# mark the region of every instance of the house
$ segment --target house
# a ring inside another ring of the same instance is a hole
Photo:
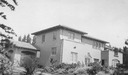
[[[109,42],[99,39],[95,38],[90,36],[85,32],[75,29],[65,26],[61,25],[57,25],[57,26],[52,27],[39,31],[32,33],[34,36],[34,43],[35,47],[37,47],[40,51],[40,64],[43,65],[47,66],[50,65],[51,62],[55,60],[56,62],[56,64],[65,63],[69,64],[73,63],[77,63],[79,62],[83,64],[87,65],[91,62],[97,62],[101,61],[101,51],[104,50],[104,47],[106,43],[108,43]]]
[[[107,49],[107,50],[102,51],[101,54],[102,65],[105,66],[117,67],[116,66],[117,63],[123,64],[123,53],[121,52],[120,51]]]
[[[25,57],[26,56],[36,57],[37,56],[37,52],[40,50],[38,50],[33,46],[29,43],[27,43],[19,41],[10,40],[11,44],[12,42],[12,47],[11,45],[8,49],[7,55],[12,59],[10,60],[14,61],[14,65],[17,66],[20,64],[21,59]]]

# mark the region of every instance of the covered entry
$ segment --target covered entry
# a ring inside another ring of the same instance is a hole
[[[87,53],[87,55],[85,57],[85,65],[88,66],[90,62],[91,63],[92,62],[92,60],[91,62],[92,58],[90,54],[91,53]]]

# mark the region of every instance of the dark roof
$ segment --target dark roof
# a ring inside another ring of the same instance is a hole
[[[57,25],[57,26],[52,27],[39,31],[32,33],[32,35],[37,35],[42,33],[47,32],[58,29],[64,29],[68,30],[79,33],[83,34],[87,34],[88,33],[75,29],[65,26],[61,25]]]
[[[110,43],[104,40],[99,39],[88,35],[84,35],[81,37],[89,38],[87,39],[92,39],[98,41],[105,43]]]

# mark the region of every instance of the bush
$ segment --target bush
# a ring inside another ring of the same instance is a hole
[[[91,63],[88,65],[93,67],[90,69],[88,69],[88,73],[93,75],[99,73],[97,72],[101,71],[102,66],[97,62],[93,62],[95,63]]]
[[[88,74],[88,70],[92,69],[90,68],[92,67],[81,67],[77,68],[73,73],[76,74]]]
[[[27,56],[23,58],[21,63],[20,66],[25,68],[26,72],[26,75],[32,75],[37,67],[38,67],[38,59],[36,58],[32,58]]]

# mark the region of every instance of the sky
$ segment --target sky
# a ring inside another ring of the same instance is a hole
[[[11,12],[9,8],[0,8],[0,10],[5,11],[8,19],[6,21],[1,18],[0,19],[1,23],[3,23],[13,28],[17,34],[18,36],[22,36],[26,34],[30,34],[34,32],[48,28],[53,26],[60,25],[58,24],[63,25],[76,29],[86,32],[90,35],[97,38],[108,41],[112,46],[121,47],[125,46],[124,42],[128,37],[128,0],[17,0],[18,4],[18,6],[16,6],[16,10],[13,12],[12,10]]]

